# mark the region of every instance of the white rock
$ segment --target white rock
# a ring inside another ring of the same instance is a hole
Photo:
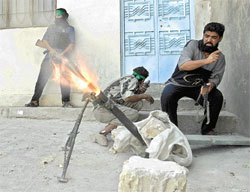
[[[138,156],[132,156],[130,159],[124,162],[123,169],[120,175],[120,179],[119,183],[118,192],[186,192],[186,187],[188,170],[184,167],[181,166],[174,162],[168,161],[161,161],[157,159],[148,159],[142,158]]]
[[[111,136],[114,141],[114,143],[111,149],[114,153],[119,152],[126,152],[131,151],[138,155],[145,156],[145,151],[147,146],[142,145],[139,140],[132,135],[124,126],[118,126],[118,128],[113,130]]]
[[[145,150],[149,154],[149,158],[156,158],[162,160],[169,160],[174,161],[183,166],[189,166],[192,162],[192,153],[191,148],[186,137],[169,119],[167,113],[157,110],[151,112],[148,118],[145,119],[134,124],[138,127],[138,131],[141,135],[147,146],[143,146],[124,126],[120,126],[116,129],[112,131],[112,137],[114,141],[113,145],[112,150],[118,152],[125,152],[129,150],[135,153],[136,155],[145,156]]]

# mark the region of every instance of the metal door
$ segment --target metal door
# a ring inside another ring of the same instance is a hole
[[[193,18],[192,4],[192,0],[122,0],[121,5],[122,41],[121,45],[122,49],[122,74],[131,74],[133,68],[140,66],[144,66],[150,73],[149,79],[153,82],[165,82],[171,75],[176,65],[181,52],[186,42],[190,40],[194,33],[192,22]]]

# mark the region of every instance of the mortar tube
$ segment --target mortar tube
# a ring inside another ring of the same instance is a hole
[[[127,128],[133,136],[134,136],[144,145],[146,145],[145,141],[142,138],[138,131],[136,126],[134,125],[132,121],[130,121],[120,109],[115,105],[114,101],[113,101],[106,96],[106,95],[102,93],[104,92],[100,92],[96,97],[97,98],[93,101],[96,102],[100,105],[104,107],[109,111],[112,112],[113,115]]]

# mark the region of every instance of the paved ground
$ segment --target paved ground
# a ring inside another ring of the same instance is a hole
[[[62,171],[61,165],[63,164],[63,152],[61,148],[65,143],[67,139],[67,135],[73,128],[75,122],[56,120],[12,119],[4,118],[0,118],[0,192],[102,192],[116,192],[118,187],[119,179],[119,175],[121,171],[123,162],[133,154],[126,153],[112,154],[107,147],[103,147],[91,142],[89,135],[98,131],[104,126],[101,123],[84,121],[80,127],[80,132],[77,138],[72,157],[66,177],[70,178],[69,183],[59,183],[56,178],[61,175]],[[250,192],[250,147],[228,146],[192,146],[194,159],[189,171],[187,190],[189,192]]]

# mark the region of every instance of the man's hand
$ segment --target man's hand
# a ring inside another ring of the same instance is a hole
[[[219,53],[222,51],[218,50],[213,52],[207,57],[207,59],[209,63],[209,64],[215,62],[219,59]]]
[[[38,39],[35,45],[42,48],[48,49],[47,46],[47,44],[44,44],[46,43],[42,40]]]
[[[147,88],[145,87],[140,87],[139,89],[139,93],[141,93],[141,94],[146,92]]]
[[[143,94],[145,95],[145,98],[144,99],[149,102],[151,103],[149,104],[153,104],[154,102],[154,101],[153,97],[147,94]]]
[[[57,52],[53,49],[50,49],[49,51],[51,56],[57,56]]]
[[[56,53],[56,55],[55,56],[60,59],[64,57],[63,53]]]
[[[47,49],[50,53],[51,56],[56,56],[57,54],[57,53],[49,44],[47,40],[42,40],[38,39],[35,45],[39,47]]]
[[[219,58],[219,53],[222,51],[218,50],[208,55],[205,54],[206,58],[198,60],[190,60],[186,62],[180,66],[179,65],[179,70],[184,71],[191,71],[201,67],[212,63],[217,61]]]
[[[145,93],[148,87],[150,87],[150,80],[149,80],[145,82],[143,80],[143,84],[142,82],[139,88],[139,90],[137,94],[141,94]]]
[[[213,89],[214,85],[214,83],[208,83],[206,84],[207,86],[206,87],[202,86],[201,89],[200,93],[201,93],[203,97],[206,93],[208,93]]]

